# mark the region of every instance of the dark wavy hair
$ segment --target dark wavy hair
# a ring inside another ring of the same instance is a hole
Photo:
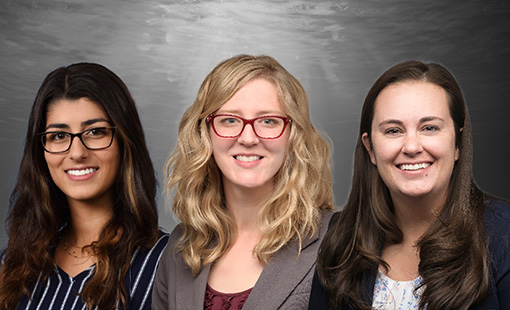
[[[89,246],[97,258],[95,274],[83,289],[81,296],[89,308],[96,306],[100,309],[113,309],[119,301],[125,305],[128,298],[124,282],[124,278],[130,266],[130,259],[137,248],[150,248],[156,241],[158,236],[156,196],[157,183],[152,163],[148,152],[142,127],[134,101],[125,85],[118,76],[104,66],[90,63],[80,63],[60,68],[47,75],[38,92],[30,114],[23,155],[16,185],[11,195],[7,222],[8,244],[2,255],[4,261],[0,273],[0,309],[14,309],[24,295],[30,296],[30,290],[40,276],[44,281],[54,269],[53,253],[60,238],[59,230],[68,222],[70,216],[66,196],[52,181],[44,156],[44,149],[37,134],[44,131],[48,106],[60,99],[73,100],[86,98],[100,105],[106,113],[115,127],[121,156],[119,172],[114,187],[116,200],[113,209],[113,216],[103,229],[98,241]]]
[[[388,266],[380,257],[381,246],[385,244],[396,244],[402,241],[403,235],[394,220],[392,201],[388,190],[362,143],[362,136],[365,132],[370,139],[376,97],[389,85],[404,81],[425,81],[442,87],[448,95],[449,111],[454,123],[456,141],[460,156],[454,167],[449,184],[446,202],[436,219],[420,239],[417,244],[420,256],[419,273],[423,279],[424,288],[420,303],[421,310],[427,305],[428,309],[465,309],[481,301],[486,294],[489,284],[489,273],[487,253],[483,232],[483,219],[484,211],[483,194],[474,183],[472,176],[472,136],[467,108],[460,87],[449,71],[441,65],[410,60],[397,64],[386,71],[375,83],[369,91],[364,102],[354,159],[354,168],[351,192],[346,205],[337,221],[325,236],[318,255],[317,270],[322,283],[330,295],[330,308],[336,308],[348,305],[358,309],[371,309],[363,300],[372,300],[365,288],[371,283],[366,283],[367,275],[380,266]]]

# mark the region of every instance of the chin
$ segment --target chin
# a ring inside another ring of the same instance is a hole
[[[420,190],[412,190],[402,191],[401,194],[409,198],[420,198],[428,196],[430,193],[431,195],[431,191],[425,191],[422,189],[418,189]]]

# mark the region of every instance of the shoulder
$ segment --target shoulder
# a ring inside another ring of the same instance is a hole
[[[130,267],[130,275],[137,274],[140,276],[150,275],[151,278],[157,267],[168,242],[169,234],[160,230],[158,239],[153,246],[145,249],[139,248],[133,255]]]
[[[182,237],[183,233],[184,233],[182,228],[181,225],[177,224],[174,228],[170,234],[169,239],[169,245],[174,246],[175,246],[179,239]]]
[[[326,225],[331,221],[332,217],[339,213],[332,210],[325,210],[323,213],[321,220],[321,224],[326,224]]]
[[[486,206],[484,222],[485,226],[485,231],[488,244],[489,258],[493,266],[493,272],[495,272],[496,281],[506,274],[510,273],[510,261],[508,258],[510,255],[510,203],[507,201],[491,198],[486,201]]]
[[[309,302],[308,309],[311,310],[327,309],[329,302],[329,295],[324,288],[321,283],[319,279],[317,271],[315,271],[313,277]]]
[[[167,245],[169,240],[169,236],[170,236],[167,232],[163,231],[160,229],[158,232],[158,238],[154,245],[151,247],[141,252],[144,253],[154,255],[159,255],[163,252]]]
[[[326,291],[322,285],[321,281],[320,281],[316,270],[314,270],[313,278],[311,288],[310,298],[309,302],[308,309],[316,310],[323,309],[328,309],[329,295]],[[336,212],[331,212],[328,216],[323,219],[324,223],[323,225],[327,231],[337,222],[340,216],[341,211]]]
[[[484,224],[488,239],[494,239],[492,238],[500,239],[503,237],[508,239],[510,236],[510,202],[495,198],[489,198],[486,200],[486,204],[484,220]]]
[[[328,225],[328,229],[332,227],[339,219],[342,212],[343,211],[337,211],[339,212],[335,212],[331,217]]]
[[[510,202],[501,199],[489,197],[487,198],[485,203],[486,205],[486,209],[485,214],[486,218],[486,222],[495,223],[501,224],[510,222]]]
[[[179,240],[183,236],[183,231],[182,227],[178,223],[174,228],[168,236],[168,242],[166,248],[162,254],[162,260],[161,265],[164,265],[165,268],[174,269],[180,266],[184,268],[185,264],[181,257],[176,251],[176,246]]]
[[[323,214],[320,224],[320,235],[324,236],[332,222],[337,220],[335,219],[338,216],[336,215],[340,212],[335,212],[331,210],[326,210]]]
[[[157,241],[151,247],[144,249],[138,249],[134,254],[132,260],[131,266],[132,272],[138,270],[151,273],[154,271],[149,269],[155,269],[157,266],[162,255],[162,254],[166,247],[169,239],[169,234],[160,230],[159,231],[159,235]]]
[[[163,255],[165,261],[171,258],[174,259],[175,257],[175,248],[179,240],[182,236],[183,235],[183,231],[182,227],[178,224],[177,224],[172,231],[168,236],[168,243]]]
[[[175,247],[183,234],[183,228],[178,224],[169,235],[168,244],[162,256],[156,275],[154,283],[154,290],[152,296],[153,309],[196,309],[198,304],[203,306],[203,302],[209,269],[209,265],[204,267],[197,277],[193,276],[192,272],[188,265],[184,262],[182,255],[176,251]]]
[[[130,309],[149,309],[151,306],[150,292],[151,293],[157,268],[163,252],[166,248],[169,237],[169,234],[160,230],[157,241],[150,248],[140,248],[134,253],[129,270],[125,278],[125,284],[130,296]]]

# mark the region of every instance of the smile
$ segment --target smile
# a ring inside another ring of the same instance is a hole
[[[413,171],[427,168],[428,167],[432,164],[430,163],[421,163],[417,164],[403,164],[398,166],[399,169],[407,171]]]
[[[82,176],[93,173],[94,172],[98,170],[97,168],[85,168],[87,169],[75,170],[67,170],[66,173],[67,173],[74,176]]]
[[[262,157],[260,156],[252,155],[250,156],[238,155],[233,157],[239,161],[245,162],[249,162],[256,161],[262,159]]]

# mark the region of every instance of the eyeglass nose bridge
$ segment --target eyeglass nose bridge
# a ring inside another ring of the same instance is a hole
[[[257,138],[264,138],[260,136],[259,136],[256,131],[255,126],[254,124],[257,119],[258,118],[252,119],[246,119],[240,118],[243,122],[243,126],[239,134],[236,136],[234,137],[240,137],[244,131],[246,125],[251,125],[252,129],[254,133]]]
[[[70,137],[70,142],[68,148],[63,152],[65,152],[69,151],[73,143],[75,137],[78,137],[84,147],[88,150],[89,148],[84,141],[82,137],[82,135],[86,132],[82,132],[78,133],[69,133]]]

